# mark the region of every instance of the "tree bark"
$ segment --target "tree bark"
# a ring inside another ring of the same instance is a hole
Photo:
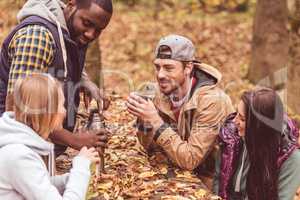
[[[248,73],[248,79],[255,84],[276,88],[281,88],[284,86],[284,82],[287,78],[286,70],[281,70],[287,67],[288,62],[289,42],[289,35],[287,27],[288,21],[288,13],[286,0],[258,0],[257,3],[256,12],[254,22],[252,49],[252,54],[251,61]]]
[[[295,114],[298,122],[300,122],[300,115],[299,117],[300,111],[299,101],[300,99],[300,88],[299,84],[300,76],[300,25],[300,0],[289,0],[290,5],[294,5],[289,9],[290,11],[290,22],[291,26],[290,39],[289,63],[288,67],[288,71],[287,94],[287,101],[291,112]]]
[[[97,39],[90,44],[88,50],[87,49],[86,62],[86,70],[91,80],[98,85],[101,90],[103,87],[103,80],[102,69],[101,54],[100,43],[99,39]]]
[[[299,84],[300,78],[300,37],[298,33],[292,32],[291,31],[290,46],[291,46],[290,51],[290,60],[288,68],[288,72],[287,93],[287,100],[289,107],[293,113],[297,113],[299,115],[300,111],[300,107],[299,103],[300,97],[300,88]]]

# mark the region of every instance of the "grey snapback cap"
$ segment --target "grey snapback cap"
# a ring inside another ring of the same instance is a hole
[[[166,58],[175,60],[180,61],[189,61],[200,62],[195,60],[195,55],[194,57],[195,52],[195,48],[192,42],[187,38],[183,36],[177,35],[168,35],[168,36],[161,38],[156,48],[155,53],[155,58],[162,58],[162,59]],[[165,52],[162,47],[167,47],[171,52],[167,54]]]

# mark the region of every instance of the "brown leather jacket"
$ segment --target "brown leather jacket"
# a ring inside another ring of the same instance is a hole
[[[194,67],[194,75],[197,79],[196,85],[191,92],[189,99],[181,108],[177,124],[175,117],[171,109],[170,99],[159,91],[154,100],[154,103],[158,110],[160,115],[166,124],[167,123],[171,126],[164,130],[158,138],[156,142],[153,142],[152,134],[146,134],[142,132],[137,133],[139,141],[146,150],[150,150],[158,147],[164,151],[171,160],[181,168],[189,170],[193,170],[201,164],[211,152],[216,143],[216,139],[221,125],[225,119],[226,116],[234,111],[232,105],[230,98],[220,89],[217,86],[221,79],[221,75],[220,72],[211,66],[205,64],[201,64]]]

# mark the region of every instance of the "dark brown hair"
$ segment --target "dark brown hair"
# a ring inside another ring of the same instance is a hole
[[[278,155],[280,146],[281,134],[283,127],[283,105],[279,97],[273,89],[263,88],[255,91],[245,92],[242,96],[242,100],[245,105],[246,117],[245,140],[250,162],[250,167],[247,178],[247,194],[250,200],[278,200],[278,180],[279,170],[277,164]]]

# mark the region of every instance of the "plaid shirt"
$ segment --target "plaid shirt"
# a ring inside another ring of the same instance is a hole
[[[14,84],[18,78],[23,78],[33,72],[47,72],[48,68],[52,61],[54,56],[55,50],[55,42],[51,33],[48,29],[42,26],[38,25],[29,25],[17,31],[14,36],[9,45],[8,53],[9,57],[9,61],[11,66],[9,76],[7,91],[8,94],[13,92]]]

